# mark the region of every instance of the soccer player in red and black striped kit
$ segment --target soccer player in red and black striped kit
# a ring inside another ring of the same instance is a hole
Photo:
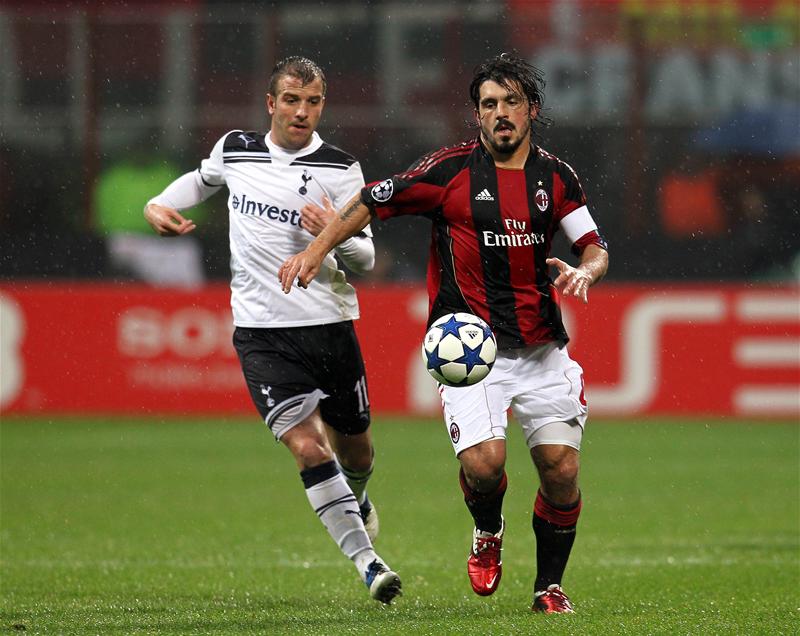
[[[532,610],[547,613],[573,612],[572,604],[560,586],[573,543],[581,505],[578,480],[580,444],[587,415],[582,369],[566,352],[567,335],[561,319],[558,294],[573,296],[587,303],[587,289],[605,275],[608,265],[607,246],[588,210],[580,182],[571,167],[532,142],[531,127],[541,118],[543,78],[539,70],[520,58],[505,53],[478,66],[469,89],[480,133],[476,139],[429,153],[405,172],[366,186],[304,251],[286,261],[278,272],[283,289],[288,294],[296,277],[303,288],[316,276],[321,261],[332,248],[367,225],[373,216],[383,219],[404,214],[421,214],[433,222],[428,274],[429,323],[448,312],[464,311],[480,316],[491,325],[498,342],[498,359],[486,380],[470,387],[440,387],[446,426],[461,467],[460,482],[468,509],[476,522],[467,570],[474,592],[488,596],[496,591],[502,575],[501,549],[505,525],[501,508],[508,481],[505,474],[507,413],[509,407],[521,427],[541,482],[533,506],[532,523],[537,545],[537,565]],[[556,230],[563,230],[580,262],[575,267],[549,254]],[[557,268],[556,280],[551,279],[549,266]]]

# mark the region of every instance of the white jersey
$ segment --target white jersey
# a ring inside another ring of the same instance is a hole
[[[316,325],[356,319],[359,315],[356,295],[332,253],[326,256],[316,277],[302,293],[283,294],[278,278],[278,269],[286,259],[306,248],[315,237],[300,226],[301,208],[310,202],[322,207],[323,194],[330,199],[335,209],[343,207],[365,184],[359,163],[349,154],[324,142],[315,131],[308,146],[298,151],[290,151],[277,146],[265,134],[236,130],[226,134],[217,142],[208,158],[202,161],[199,174],[207,188],[227,185],[230,233],[232,310],[235,326],[261,328]],[[366,227],[363,234],[371,240],[370,228]]]

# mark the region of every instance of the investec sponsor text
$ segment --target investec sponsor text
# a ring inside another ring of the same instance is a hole
[[[232,209],[244,215],[265,217],[271,220],[292,225],[299,226],[301,216],[299,210],[294,210],[282,209],[269,203],[263,203],[249,198],[244,194],[231,194],[231,205]]]

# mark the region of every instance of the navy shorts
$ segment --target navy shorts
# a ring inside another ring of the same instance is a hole
[[[288,430],[310,415],[318,404],[324,422],[342,434],[357,434],[365,432],[371,422],[364,364],[352,321],[313,326],[281,328],[235,328],[233,341],[252,400],[272,432],[279,439]]]

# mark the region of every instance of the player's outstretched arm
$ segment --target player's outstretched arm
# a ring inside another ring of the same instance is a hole
[[[329,224],[322,230],[314,241],[303,251],[287,259],[281,266],[278,272],[278,277],[283,291],[288,294],[291,290],[293,284],[296,278],[300,287],[305,288],[317,274],[324,258],[333,248],[362,230],[370,222],[371,212],[362,201],[358,193]]]
[[[371,237],[362,231],[341,243],[335,247],[336,253],[346,267],[356,274],[363,274],[373,269],[375,261],[375,251],[373,242]],[[314,236],[318,236],[337,215],[332,203],[327,196],[323,196],[323,208],[311,203],[306,204],[301,210],[301,226]]]
[[[176,209],[160,205],[154,203],[150,203],[145,207],[144,214],[145,218],[155,232],[162,236],[177,236],[186,234],[197,228],[193,221],[182,216]]]
[[[608,267],[608,252],[597,245],[588,245],[584,250],[581,256],[581,262],[577,268],[571,266],[567,263],[557,258],[547,258],[546,263],[557,268],[560,272],[554,282],[555,287],[565,296],[570,295],[581,299],[584,303],[588,303],[588,288],[602,279],[606,274]]]
[[[186,210],[197,205],[219,191],[223,184],[210,186],[206,184],[201,175],[199,169],[179,177],[169,184],[163,192],[149,201],[145,207],[144,214],[146,220],[157,233],[162,236],[179,236],[193,231],[196,227],[193,221],[184,217],[178,210]]]

